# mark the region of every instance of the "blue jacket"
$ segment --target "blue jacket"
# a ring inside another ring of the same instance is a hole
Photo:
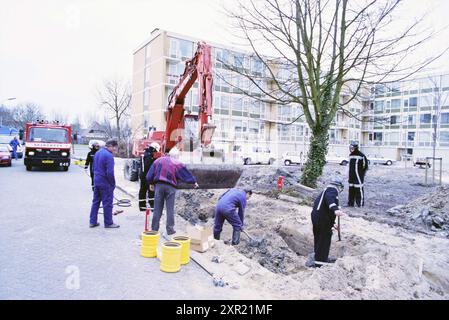
[[[164,182],[170,184],[175,187],[177,187],[177,181],[181,180],[187,183],[193,184],[196,183],[196,178],[188,170],[185,165],[178,161],[168,156],[164,156],[157,159],[151,166],[146,176],[147,184],[154,184],[158,182]]]
[[[94,179],[94,186],[115,188],[116,184],[115,182],[114,169],[114,158],[112,154],[109,150],[105,148],[101,148],[100,150],[96,152],[93,163]]]
[[[231,214],[235,213],[235,212],[238,207],[238,214],[243,225],[244,219],[244,212],[246,205],[246,193],[244,190],[233,188],[226,192],[220,197],[216,207],[216,210],[222,213],[227,214]]]
[[[18,140],[13,140],[15,139],[11,140],[9,144],[10,144],[10,146],[14,149],[12,150],[17,150],[17,146],[21,144],[20,143]]]

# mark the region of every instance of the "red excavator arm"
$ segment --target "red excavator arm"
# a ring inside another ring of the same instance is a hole
[[[199,42],[194,56],[185,62],[185,68],[184,72],[181,76],[178,84],[174,89],[169,98],[169,104],[166,113],[166,127],[162,149],[163,153],[168,149],[172,149],[177,144],[182,151],[182,142],[184,131],[184,121],[186,117],[193,117],[199,121],[199,129],[198,136],[201,142],[201,147],[207,147],[211,142],[212,136],[216,127],[208,122],[212,116],[212,93],[213,89],[212,70],[211,47],[203,42]],[[185,98],[197,79],[199,83],[199,88],[198,92],[199,96],[199,109],[198,116],[185,115],[184,103]]]
[[[161,146],[161,154],[165,154],[168,150],[176,146],[181,152],[183,149],[183,140],[186,118],[192,118],[199,121],[198,137],[201,143],[201,163],[197,164],[189,163],[187,167],[197,179],[200,188],[209,189],[218,189],[231,188],[235,186],[242,173],[242,169],[231,165],[222,164],[209,166],[204,164],[205,154],[213,158],[223,161],[225,159],[219,154],[222,152],[212,149],[212,152],[206,148],[210,145],[213,134],[215,130],[215,126],[209,123],[212,117],[213,110],[212,105],[213,100],[212,95],[213,87],[212,70],[211,47],[203,42],[199,42],[194,56],[185,62],[185,69],[180,78],[179,82],[170,95],[167,109],[165,113],[166,119],[166,126],[165,131],[150,131],[145,139],[134,141],[133,151],[133,155],[140,156],[151,142],[158,142]],[[198,98],[199,106],[199,110],[198,115],[185,114],[184,102],[186,96],[197,79],[199,83]],[[125,177],[128,172],[137,171],[137,161],[125,167]],[[191,185],[179,183],[177,188],[191,188]]]

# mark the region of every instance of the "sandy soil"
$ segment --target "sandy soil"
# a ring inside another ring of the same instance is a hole
[[[310,216],[310,208],[293,202],[268,197],[257,193],[250,201],[247,208],[246,220],[247,230],[252,236],[263,240],[262,245],[253,248],[242,233],[242,244],[232,247],[218,240],[216,247],[203,254],[195,254],[196,259],[216,276],[237,290],[254,290],[263,297],[275,299],[449,299],[449,253],[447,249],[449,240],[425,235],[395,227],[354,217],[347,217],[341,220],[342,241],[338,242],[335,234],[332,245],[331,255],[338,258],[336,264],[318,269],[312,269],[305,266],[309,254],[313,252]],[[196,190],[190,194],[201,203],[195,210],[197,204],[190,206],[185,200],[184,190],[178,194],[177,210],[182,214],[194,216],[197,211],[203,218],[202,224],[213,225],[213,218],[204,219],[204,212],[208,212],[206,203],[208,199],[213,203],[220,192]],[[221,239],[230,239],[232,230],[226,223]],[[180,234],[188,222],[178,218],[177,223]],[[214,257],[219,257],[220,263],[212,262]]]
[[[439,206],[440,228],[429,228],[429,220],[418,219],[416,212],[442,201],[448,194],[448,187],[424,186],[424,169],[376,166],[369,171],[366,180],[366,206],[362,208],[343,208],[349,215],[341,220],[342,241],[338,241],[335,233],[331,249],[331,256],[338,258],[335,264],[317,269],[305,267],[313,250],[313,238],[310,217],[311,207],[306,205],[322,190],[308,191],[297,186],[301,173],[298,167],[285,167],[251,166],[246,168],[238,187],[252,186],[256,192],[248,203],[245,221],[246,229],[252,237],[261,240],[259,246],[252,246],[248,238],[242,233],[240,245],[233,247],[218,241],[216,247],[205,253],[196,255],[196,259],[229,285],[237,290],[252,290],[265,298],[280,299],[449,299],[449,253],[447,249],[449,241],[446,237],[444,206]],[[213,226],[214,206],[223,190],[178,191],[176,207],[182,224],[195,223]],[[346,181],[347,167],[327,164],[319,186],[324,186],[331,175],[340,174]],[[280,193],[276,191],[278,175],[286,176],[285,189]],[[231,238],[232,228],[226,222],[221,239],[226,240]],[[346,190],[340,198],[345,202],[347,195]],[[391,208],[400,205],[404,207]]]

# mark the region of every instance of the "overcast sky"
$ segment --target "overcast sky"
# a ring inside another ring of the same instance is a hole
[[[11,97],[16,97],[17,101],[10,101],[9,105],[21,102],[32,101],[42,105],[48,113],[56,109],[69,113],[72,118],[75,114],[85,114],[96,109],[95,92],[104,79],[116,76],[131,79],[132,71],[132,53],[137,46],[147,39],[154,28],[160,28],[223,44],[230,44],[230,38],[222,28],[226,20],[220,13],[222,0],[29,0],[0,0],[0,103]],[[436,30],[448,23],[449,1],[443,0],[404,0],[404,17],[413,17],[433,7],[429,21]],[[433,46],[442,47],[449,44],[449,34],[446,29],[433,42]],[[440,69],[449,70],[449,55],[436,64]]]

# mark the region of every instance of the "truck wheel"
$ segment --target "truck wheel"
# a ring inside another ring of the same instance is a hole
[[[137,181],[138,179],[138,172],[134,170],[132,164],[128,161],[127,161],[124,166],[124,177],[126,180],[133,181]]]
[[[344,160],[339,164],[342,165],[346,166],[348,163],[348,161],[346,160]]]
[[[285,160],[284,163],[285,166],[290,166],[291,165],[291,161],[289,160]]]
[[[251,163],[251,158],[247,158],[244,160],[244,164],[246,165],[250,165],[252,162]]]
[[[32,166],[31,165],[27,165],[26,168],[27,171],[32,171]]]
[[[386,163],[387,166],[391,166],[392,165],[392,161],[388,160]]]

